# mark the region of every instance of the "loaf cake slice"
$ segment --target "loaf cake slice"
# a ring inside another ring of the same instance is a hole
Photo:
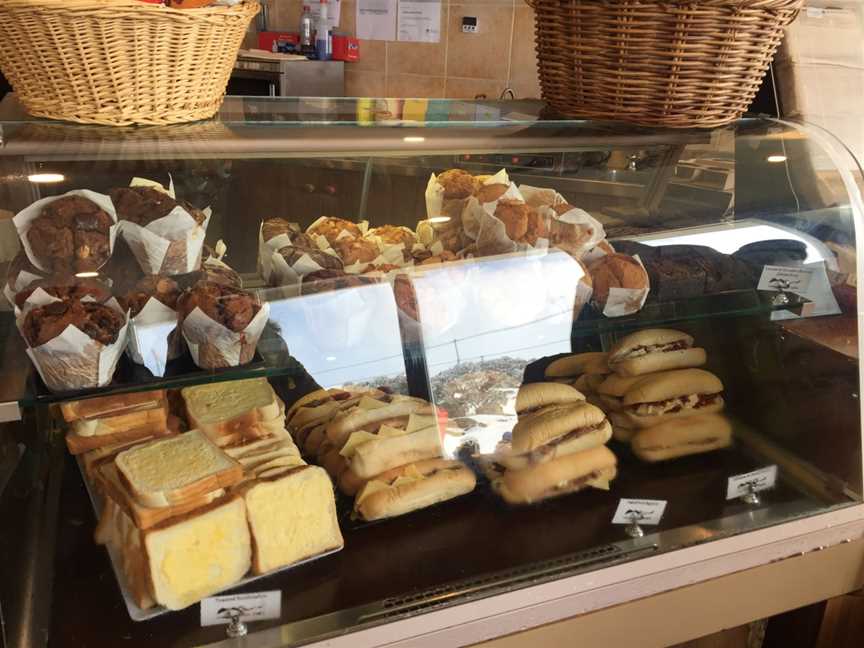
[[[115,463],[123,484],[141,506],[156,507],[188,503],[219,488],[226,488],[242,480],[243,469],[240,464],[217,447],[203,434],[196,429],[185,433],[135,446],[118,454]]]
[[[249,525],[254,540],[253,547],[252,566],[254,574],[262,574],[335,549],[341,549],[344,544],[336,515],[333,486],[326,472],[318,466],[298,466],[269,479],[260,479],[239,489],[245,501]]]
[[[200,430],[213,439],[242,432],[263,421],[272,421],[284,415],[284,406],[276,395],[268,381],[264,378],[248,379],[186,387],[181,392],[185,404],[190,426]]]
[[[239,581],[250,569],[252,548],[244,501],[239,497],[231,497],[184,516],[173,518],[156,527],[142,532],[144,549],[155,601],[171,610],[182,609]]]

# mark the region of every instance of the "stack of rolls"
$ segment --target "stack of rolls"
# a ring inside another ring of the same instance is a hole
[[[325,468],[345,495],[354,498],[354,515],[368,521],[397,516],[451,499],[472,491],[477,483],[473,472],[457,461],[443,459],[438,414],[434,406],[422,399],[386,393],[377,389],[362,391],[331,389],[314,391],[298,400],[288,411],[288,428],[308,458]]]
[[[706,350],[694,346],[694,338],[686,333],[670,329],[646,329],[625,336],[608,353],[608,366],[612,373],[596,386],[596,398],[613,423],[615,440],[630,444],[636,456],[643,460],[653,462],[706,452],[728,446],[731,442],[731,427],[727,419],[720,414],[724,407],[722,382],[716,375],[699,368],[707,362]]]
[[[596,395],[596,390],[612,371],[609,366],[609,354],[605,352],[588,352],[561,357],[555,360],[548,365],[545,371],[545,377],[549,382],[561,383],[571,385],[584,394],[589,402],[599,405],[599,400]]]
[[[608,490],[609,484],[617,475],[616,457],[605,445],[612,436],[612,427],[601,409],[587,402],[583,394],[570,385],[551,382],[524,384],[517,393],[516,406],[518,420],[512,432],[511,442],[500,443],[494,454],[479,458],[494,490],[509,504],[529,504],[571,493],[590,487]]]

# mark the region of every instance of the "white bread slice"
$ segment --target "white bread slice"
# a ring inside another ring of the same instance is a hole
[[[242,466],[218,448],[199,431],[192,431],[136,446],[118,454],[115,461],[122,482],[139,504],[143,506],[155,507],[186,503],[214,490],[228,487],[238,482],[243,476]]]
[[[332,483],[324,470],[316,466],[299,466],[270,479],[263,479],[241,489],[245,501],[249,525],[254,540],[252,565],[254,574],[262,574],[344,546],[337,518]]]
[[[108,546],[120,562],[121,579],[134,602],[143,611],[155,606],[148,567],[142,544],[142,533],[122,509],[110,498],[106,498],[94,536],[96,543]]]
[[[77,434],[72,430],[68,431],[65,438],[70,454],[77,455],[85,453],[98,448],[133,442],[140,442],[151,438],[169,436],[177,433],[179,425],[172,425],[171,421],[174,417],[168,416],[160,420],[156,420],[137,427],[131,427],[119,428],[114,431],[103,431],[95,435],[85,436]]]
[[[165,390],[152,390],[154,391],[136,392],[106,396],[62,403],[60,406],[63,417],[68,423],[82,418],[99,418],[121,414],[140,409],[148,409],[156,406],[166,398]]]
[[[268,381],[264,378],[248,379],[206,384],[183,388],[181,392],[191,427],[199,429],[212,438],[234,434],[252,426],[261,421],[271,421],[280,416],[280,411],[284,413],[284,405],[277,397]]]
[[[165,427],[167,423],[168,409],[166,401],[162,401],[157,406],[106,417],[97,418],[79,419],[70,423],[70,430],[75,434],[82,437],[106,435],[132,428],[151,426],[160,426]]]
[[[162,507],[145,507],[138,504],[123,485],[117,472],[115,462],[105,462],[96,469],[96,478],[99,488],[123,510],[133,521],[138,528],[143,530],[155,526],[168,519],[189,513],[208,504],[225,495],[224,489],[220,488],[190,500],[182,504]]]
[[[231,497],[184,516],[172,519],[156,527],[143,532],[143,542],[146,553],[154,598],[156,602],[172,610],[182,609],[237,582],[248,572],[251,565],[252,548],[244,501],[239,497]]]

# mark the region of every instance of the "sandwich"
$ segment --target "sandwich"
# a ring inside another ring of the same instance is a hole
[[[547,380],[569,384],[584,392],[593,392],[599,384],[611,371],[608,365],[608,354],[604,352],[587,352],[562,357],[555,360],[546,367],[545,376]]]
[[[642,428],[653,427],[674,418],[683,418],[720,412],[724,406],[722,395],[723,385],[719,378],[710,372],[699,369],[681,369],[648,376],[630,389],[622,399],[624,415],[633,427]]]
[[[201,431],[221,447],[241,442],[245,439],[262,438],[284,428],[285,407],[265,378],[248,379],[204,384],[183,388],[181,392],[190,426]]]
[[[604,381],[597,386],[596,391],[597,397],[602,407],[611,412],[620,412],[623,408],[623,397],[631,388],[641,381],[645,379],[645,376],[621,376],[617,374],[611,374],[604,379]]]
[[[480,462],[488,468],[487,473],[492,475],[503,470],[519,470],[560,457],[590,449],[605,444],[612,435],[612,429],[603,411],[585,401],[583,395],[572,387],[555,383],[534,383],[521,386],[517,397],[517,411],[520,417],[512,432],[512,442],[500,444],[494,454],[479,458]]]
[[[224,453],[199,431],[192,431],[132,447],[119,453],[114,460],[120,480],[139,504],[146,507],[157,507],[185,504],[220,488],[226,488],[239,482],[244,475],[241,464]]]
[[[507,470],[493,482],[493,487],[509,504],[528,504],[578,491],[590,487],[608,490],[609,484],[617,475],[617,461],[614,454],[603,445],[588,450],[556,458],[550,461],[532,465],[520,470]]]
[[[476,487],[476,479],[474,473],[458,461],[440,459],[436,458],[422,461],[399,467],[378,475],[364,485],[356,497],[354,508],[355,514],[362,519],[369,521],[398,516],[442,502],[471,492]]]
[[[716,414],[705,414],[691,417],[671,419],[657,426],[640,431],[632,440],[631,445],[634,454],[645,462],[656,462],[694,454],[703,453],[730,446],[732,438],[732,429],[730,423],[724,416]]]
[[[236,489],[245,502],[252,542],[252,568],[254,575],[262,574],[343,547],[344,543],[338,523],[332,484],[326,472],[320,467],[300,464],[275,474],[264,473],[254,480]]]
[[[609,365],[615,373],[624,376],[636,376],[661,371],[703,366],[706,361],[705,349],[694,347],[694,338],[686,333],[670,329],[646,329],[629,335],[619,341],[609,352]]]

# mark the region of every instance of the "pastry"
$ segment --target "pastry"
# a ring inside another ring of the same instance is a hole
[[[29,260],[25,252],[22,248],[15,256],[9,264],[7,271],[7,277],[5,293],[10,297],[10,301],[15,301],[11,298],[18,292],[28,287],[31,283],[45,277],[44,273],[35,267]]]
[[[124,309],[131,311],[130,316],[136,317],[150,298],[154,298],[172,310],[176,310],[180,294],[180,290],[176,282],[172,278],[156,275],[142,277],[136,284],[120,301]]]
[[[32,221],[26,235],[32,251],[36,258],[54,273],[67,273],[90,272],[97,270],[108,260],[111,251],[109,232],[114,223],[111,217],[94,202],[81,196],[74,195],[60,198],[46,205],[39,216]]]
[[[236,333],[242,332],[249,324],[261,308],[260,302],[254,294],[241,290],[210,281],[199,281],[188,291],[182,294],[178,301],[178,311],[184,321],[197,307],[210,318]]]
[[[305,246],[293,240],[292,244],[282,247],[277,252],[284,259],[288,266],[292,267],[304,256],[318,265],[323,269],[336,270],[341,270],[343,267],[343,261],[338,257],[322,250],[316,246]],[[297,239],[302,243],[307,237],[304,235],[298,235]],[[271,276],[271,281],[278,278],[278,272],[274,272]]]
[[[591,263],[588,267],[593,283],[593,300],[601,309],[605,306],[609,296],[611,288],[621,288],[635,290],[647,290],[649,286],[649,279],[645,270],[636,259],[625,254],[615,254],[604,256]]]
[[[237,289],[242,289],[243,285],[242,278],[238,273],[223,262],[211,257],[203,263],[200,269],[195,276],[199,276],[201,280],[218,284]]]
[[[533,246],[536,245],[538,238],[547,238],[549,234],[545,219],[541,215],[536,209],[529,207],[527,214],[527,228],[523,240]]]
[[[376,259],[380,253],[378,246],[371,241],[365,239],[344,237],[333,242],[332,243],[333,248],[346,266],[350,266],[356,263],[369,263]]]
[[[311,235],[324,236],[332,246],[340,236],[344,239],[343,232],[347,232],[348,238],[358,238],[363,234],[357,224],[344,219],[333,217],[326,217],[321,219],[307,230],[307,233]]]
[[[61,275],[38,280],[32,283],[28,287],[17,294],[15,298],[15,303],[20,309],[38,287],[53,297],[64,300],[80,300],[86,297],[91,301],[102,303],[111,298],[111,291],[100,281],[93,278],[79,278],[72,275]]]
[[[306,295],[361,286],[379,282],[377,278],[371,276],[348,274],[341,270],[321,270],[304,275],[301,286],[301,294]]]
[[[437,182],[444,189],[443,198],[446,200],[457,200],[469,198],[475,192],[476,182],[474,176],[466,171],[459,169],[450,169],[437,176]]]
[[[22,328],[22,332],[30,347],[38,347],[59,336],[68,326],[73,325],[95,341],[103,345],[109,345],[116,342],[120,331],[126,322],[116,310],[102,304],[72,300],[54,302],[31,309],[25,317]]]
[[[416,235],[409,228],[389,225],[373,228],[366,235],[370,237],[379,237],[383,243],[390,245],[402,244],[409,255],[416,241]]]
[[[489,184],[483,184],[483,177],[477,177],[478,184],[475,192],[475,196],[480,203],[486,203],[493,202],[500,199],[505,194],[509,188],[509,185],[497,183]]]
[[[265,243],[278,236],[285,235],[293,236],[300,233],[300,228],[296,223],[292,223],[285,219],[281,218],[273,218],[265,220],[262,224],[261,234]]]
[[[533,210],[522,202],[510,199],[503,199],[498,202],[493,215],[504,223],[507,235],[512,241],[519,241],[528,233],[528,226],[529,212]]]
[[[144,227],[154,221],[166,216],[179,206],[189,213],[199,226],[206,220],[205,214],[184,201],[177,201],[169,195],[151,187],[139,186],[114,189],[109,193],[117,211],[118,219],[130,221]]]

